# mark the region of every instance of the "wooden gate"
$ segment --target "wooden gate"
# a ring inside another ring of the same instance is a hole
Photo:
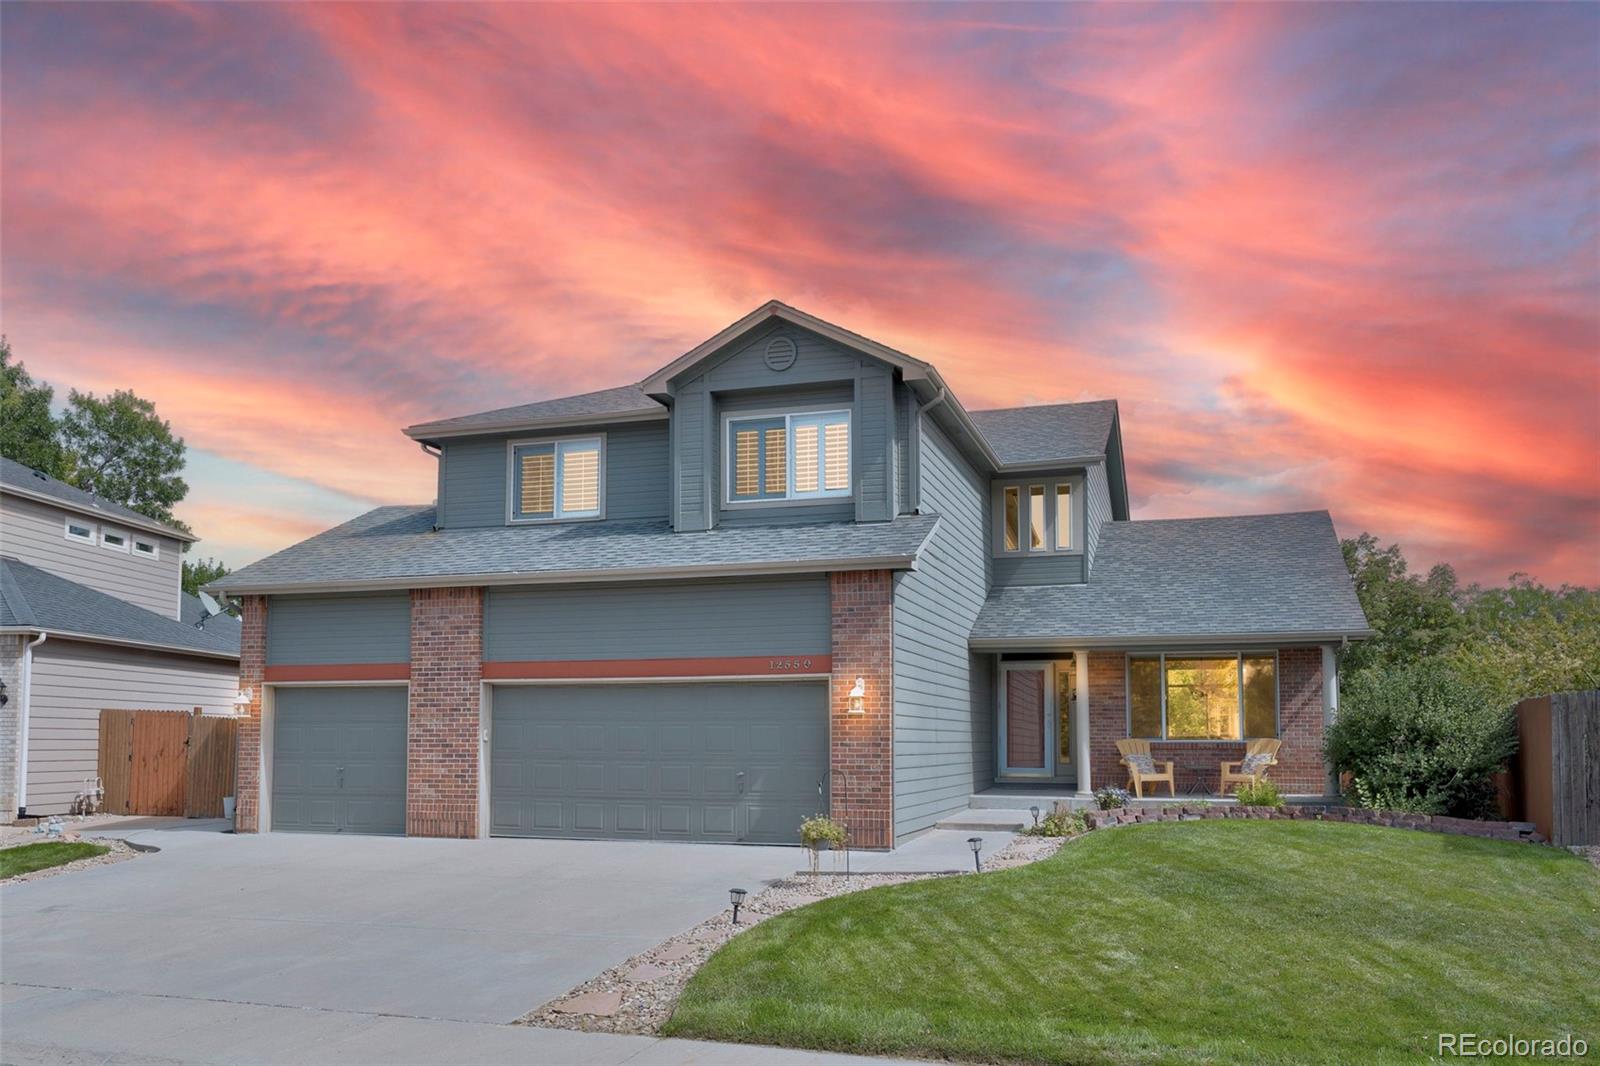
[[[221,817],[223,796],[233,793],[236,722],[232,719],[203,716],[197,707],[194,712],[147,710],[101,710],[99,738],[99,772],[105,792],[101,808],[106,813],[202,817]]]
[[[1535,823],[1540,833],[1556,845],[1600,845],[1600,690],[1559,693],[1525,700],[1516,707],[1520,747],[1513,763],[1522,818]]]

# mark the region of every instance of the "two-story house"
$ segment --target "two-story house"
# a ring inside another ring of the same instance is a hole
[[[1238,758],[1246,737],[1282,738],[1276,781],[1291,794],[1324,792],[1321,736],[1333,703],[1338,645],[1368,632],[1327,513],[1131,522],[1118,408],[1112,401],[968,412],[932,365],[773,301],[634,385],[412,426],[405,432],[439,463],[434,505],[383,507],[232,574],[217,585],[244,600],[241,688],[254,696],[241,735],[239,829],[792,842],[801,818],[822,809],[846,820],[857,845],[887,847],[966,807],[972,794],[1013,781],[1077,792],[1124,780],[1115,740],[1149,737],[1161,758]]]
[[[11,822],[16,814],[64,814],[97,777],[99,716],[102,709],[203,710],[231,714],[237,692],[239,622],[225,615],[200,623],[203,613],[198,599],[181,591],[181,554],[194,536],[54,479],[10,459],[0,458],[0,821]]]

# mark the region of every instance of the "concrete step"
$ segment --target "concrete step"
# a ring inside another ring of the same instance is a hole
[[[984,792],[969,796],[969,808],[975,810],[996,809],[1027,812],[1030,807],[1037,806],[1046,814],[1058,803],[1078,807],[1091,803],[1088,796],[1079,796],[1072,791],[1063,789],[1037,792],[1009,791]]]
[[[957,812],[936,823],[935,828],[941,830],[987,831],[1018,831],[1032,824],[1032,815],[1027,809],[1011,810],[987,808]]]

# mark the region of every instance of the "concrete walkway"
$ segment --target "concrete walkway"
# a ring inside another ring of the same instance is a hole
[[[980,856],[987,858],[1011,842],[1016,836],[1014,832],[990,830],[976,831],[935,829],[918,836],[891,852],[854,852],[851,856],[851,871],[863,873],[939,873],[953,871],[970,871],[975,866],[968,839],[977,835],[982,841]],[[831,859],[825,856],[823,869],[831,869]]]
[[[159,853],[0,888],[0,1062],[327,1062],[794,1063],[823,1060],[813,1054],[528,1028],[506,1024],[603,970],[725,909],[729,886],[757,891],[768,881],[795,872],[796,848],[604,842],[499,840],[473,841],[284,834],[230,835],[192,822],[118,833],[128,841],[160,847]]]

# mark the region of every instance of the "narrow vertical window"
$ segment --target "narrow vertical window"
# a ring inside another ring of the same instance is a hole
[[[1045,489],[1042,484],[1029,487],[1030,507],[1030,537],[1029,544],[1030,550],[1043,550],[1046,545],[1046,535],[1045,531],[1046,513]]]
[[[1007,486],[1004,490],[1004,550],[1012,553],[1020,548],[1019,536],[1020,524],[1019,507],[1020,489],[1015,486]]]
[[[1160,658],[1131,658],[1128,665],[1129,711],[1129,735],[1138,738],[1161,738],[1163,734],[1162,724],[1162,667]]]
[[[823,446],[825,475],[823,488],[829,491],[848,491],[850,484],[849,457],[849,427],[847,422],[831,422],[825,425]]]
[[[1069,483],[1062,482],[1055,485],[1055,548],[1059,551],[1072,550],[1072,510],[1071,487]]]
[[[793,427],[794,451],[794,492],[799,493],[814,493],[819,490],[821,453],[819,445],[819,426],[815,424],[800,424]]]
[[[764,436],[765,469],[763,493],[770,496],[783,496],[787,490],[787,458],[786,431],[780,427],[766,429]]]
[[[760,494],[760,433],[755,429],[736,431],[734,435],[734,497],[752,497]]]
[[[1245,738],[1275,737],[1277,733],[1277,709],[1276,662],[1272,655],[1258,657],[1244,656],[1241,664],[1244,726]]]
[[[553,447],[528,448],[520,454],[520,484],[519,517],[533,518],[554,516],[555,456]]]
[[[578,517],[596,514],[600,507],[599,466],[599,446],[591,442],[561,443],[559,451],[560,458],[561,510],[564,516]]]

